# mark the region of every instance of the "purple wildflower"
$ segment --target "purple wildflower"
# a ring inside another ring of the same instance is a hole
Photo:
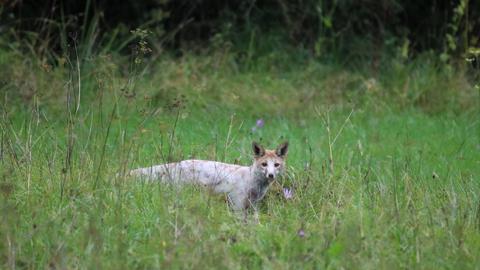
[[[255,126],[252,127],[251,130],[252,133],[256,132],[257,130],[263,128],[265,123],[263,119],[261,118],[259,119],[257,119],[256,122]]]
[[[293,191],[291,189],[287,188],[283,188],[283,192],[284,198],[288,200],[288,199],[292,199],[293,197]]]
[[[264,124],[264,120],[261,118],[257,120],[256,123],[256,127],[261,128],[263,128],[265,123]]]
[[[303,229],[299,229],[297,233],[298,236],[302,238],[305,237],[305,231]]]

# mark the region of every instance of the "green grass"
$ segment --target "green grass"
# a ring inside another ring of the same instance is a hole
[[[160,59],[157,64],[133,75],[108,58],[99,57],[84,67],[81,74],[59,67],[47,71],[34,68],[27,81],[21,76],[29,70],[21,65],[8,65],[11,79],[1,87],[7,91],[2,100],[0,182],[0,268],[43,268],[134,269],[171,268],[270,269],[337,268],[356,269],[436,268],[475,269],[480,263],[480,127],[477,108],[478,92],[460,92],[454,105],[435,99],[429,103],[431,88],[421,92],[428,83],[418,79],[424,76],[431,84],[448,88],[437,90],[443,95],[455,88],[467,89],[464,78],[421,67],[405,67],[401,76],[413,78],[411,84],[386,72],[379,81],[358,73],[312,62],[299,71],[278,69],[273,65],[257,70],[239,71],[228,59],[219,64],[216,57],[185,57],[178,60]],[[127,169],[191,157],[249,164],[252,159],[250,144],[255,139],[270,148],[285,139],[289,139],[288,174],[279,184],[294,189],[294,198],[286,201],[277,187],[270,190],[260,207],[260,223],[249,220],[246,224],[229,210],[222,196],[213,195],[198,187],[179,188],[141,182],[120,176]],[[34,96],[21,103],[23,96],[15,96],[14,90],[27,90],[35,87]],[[83,84],[80,106],[77,112],[77,77]],[[265,128],[251,132],[257,118],[265,119]],[[4,55],[0,60],[2,67],[18,58]],[[470,93],[467,109],[462,110],[464,93]],[[454,109],[432,114],[445,106]],[[304,238],[298,235],[299,230],[306,232]]]

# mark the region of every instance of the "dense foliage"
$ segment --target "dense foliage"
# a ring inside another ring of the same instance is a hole
[[[61,41],[56,38],[61,23],[70,32],[83,37],[92,29],[92,24],[104,35],[117,31],[121,34],[128,35],[128,30],[139,27],[153,30],[157,38],[178,49],[185,43],[208,41],[217,34],[226,34],[228,39],[239,41],[242,34],[250,35],[255,30],[257,35],[263,35],[275,32],[282,36],[290,43],[313,49],[320,53],[327,53],[334,49],[342,53],[364,49],[378,50],[393,43],[402,45],[406,42],[415,52],[419,52],[433,49],[440,52],[464,53],[471,46],[478,46],[480,30],[480,2],[465,0],[450,1],[444,0],[412,1],[385,0],[377,1],[333,0],[327,1],[303,0],[287,1],[283,0],[243,1],[223,0],[209,1],[169,0],[123,1],[106,0],[102,1],[45,0],[47,1],[11,1],[4,4],[1,14],[2,20],[9,25],[0,31],[5,32],[12,27],[28,36],[30,32],[38,33],[38,38],[50,40],[51,45],[60,46]]]

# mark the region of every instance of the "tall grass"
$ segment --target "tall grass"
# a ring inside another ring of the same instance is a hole
[[[40,117],[9,116],[12,121],[2,121],[2,239],[2,260],[5,267],[41,268],[46,267],[130,268],[201,267],[225,268],[292,267],[427,268],[474,268],[477,263],[479,218],[478,149],[478,121],[467,115],[460,116],[431,117],[415,111],[399,113],[384,111],[382,115],[373,115],[370,111],[356,110],[351,114],[342,110],[329,111],[331,134],[339,134],[333,146],[324,123],[317,115],[301,119],[265,116],[265,128],[251,133],[255,118],[247,113],[238,113],[232,118],[220,112],[209,112],[209,119],[200,113],[180,117],[173,132],[175,115],[161,114],[146,120],[144,116],[126,109],[123,115],[119,109],[101,119],[96,112],[78,118],[71,131],[66,130],[66,124]],[[160,163],[169,152],[174,160],[192,157],[219,160],[217,151],[225,146],[228,137],[230,148],[225,153],[225,162],[251,163],[250,140],[260,140],[269,145],[287,137],[291,143],[288,177],[279,184],[294,191],[294,198],[287,201],[275,187],[260,206],[260,224],[240,222],[228,209],[223,199],[196,187],[179,188],[128,180],[114,175],[124,169]],[[74,136],[73,148],[68,136]],[[332,158],[335,165],[329,169]]]

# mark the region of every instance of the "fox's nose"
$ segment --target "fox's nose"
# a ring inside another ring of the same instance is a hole
[[[274,178],[274,175],[270,173],[271,174],[268,174],[269,179],[270,178]]]

